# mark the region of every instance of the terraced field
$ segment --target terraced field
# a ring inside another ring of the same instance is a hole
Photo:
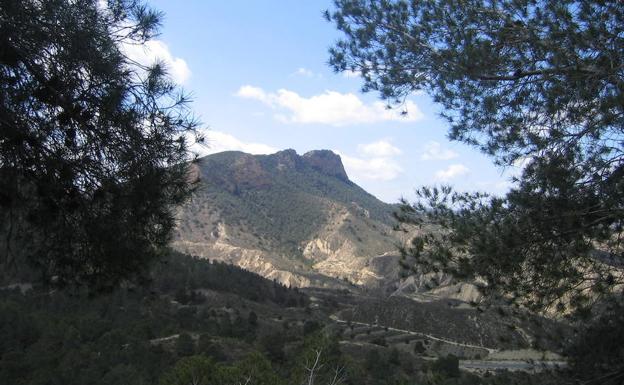
[[[329,291],[316,291],[313,295],[313,301],[320,307],[327,307],[328,301],[337,311],[328,317],[341,336],[340,344],[345,350],[396,349],[403,355],[413,356],[415,360],[431,360],[451,354],[459,358],[461,369],[479,372],[502,370],[535,372],[547,368],[565,366],[565,359],[558,354],[548,349],[535,349],[530,343],[542,338],[540,334],[555,334],[552,329],[560,326],[553,322],[541,320],[539,325],[535,319],[519,317],[502,317],[497,310],[483,315],[477,309],[468,310],[466,306],[459,306],[436,303],[406,303],[400,308],[403,318],[394,318],[398,313],[394,311],[390,314],[384,312],[385,308],[378,298],[351,294],[337,298]],[[446,327],[445,318],[452,319],[455,327]],[[461,326],[467,328],[475,326],[481,330],[467,330],[461,334]],[[386,306],[391,309],[396,309],[396,300]],[[547,346],[554,346],[552,341],[544,341]],[[511,335],[506,341],[498,337]],[[407,327],[403,325],[419,325],[422,327]],[[430,317],[426,321],[423,317]]]
[[[330,317],[343,327],[342,336],[347,338],[352,342],[369,343],[381,346],[394,347],[400,350],[407,350],[412,351],[419,355],[433,357],[444,356],[452,354],[460,358],[469,359],[478,359],[486,356],[491,352],[495,352],[496,349],[461,343],[437,337],[424,333],[394,328],[381,325],[371,325],[359,322],[342,320],[335,316]]]

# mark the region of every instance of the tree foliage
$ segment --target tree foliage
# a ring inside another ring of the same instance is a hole
[[[134,275],[158,255],[174,225],[171,207],[183,201],[190,191],[186,167],[189,157],[184,135],[195,131],[196,122],[186,107],[188,100],[168,77],[163,63],[143,66],[124,55],[124,46],[143,44],[158,32],[161,16],[138,1],[110,0],[106,3],[94,0],[69,0],[33,1],[1,0],[0,5],[0,226],[2,233],[0,264],[6,269],[26,263],[36,266],[46,279],[53,277],[59,284],[78,283],[102,289]]]
[[[364,79],[364,91],[377,91],[391,103],[399,103],[413,91],[426,90],[444,109],[442,114],[450,124],[450,138],[475,145],[502,166],[526,164],[516,184],[505,197],[457,193],[448,188],[420,190],[418,202],[404,205],[398,219],[408,223],[435,223],[439,231],[428,232],[403,250],[405,256],[417,258],[416,265],[435,270],[449,270],[462,275],[484,277],[491,288],[510,293],[536,307],[586,305],[588,292],[604,293],[623,280],[601,266],[624,263],[621,239],[624,213],[624,69],[623,57],[624,7],[621,1],[458,1],[454,2],[337,0],[336,10],[325,14],[347,36],[332,48],[330,63],[336,71],[359,71]]]
[[[573,366],[581,376],[584,384],[597,384],[612,385],[621,384],[624,378],[624,370],[622,370],[622,362],[624,362],[624,329],[620,326],[624,325],[624,307],[621,302],[608,301],[606,307],[594,322],[588,324],[585,331],[569,348]]]
[[[419,188],[416,203],[404,202],[397,217],[403,224],[418,225],[422,231],[402,250],[404,266],[413,270],[450,272],[462,278],[483,278],[487,292],[501,294],[536,309],[563,310],[568,307],[586,311],[622,288],[624,199],[624,3],[617,1],[462,0],[449,2],[425,0],[398,1],[372,0],[335,0],[335,9],[325,14],[346,37],[330,49],[330,63],[336,71],[354,70],[362,74],[364,91],[376,91],[391,104],[401,104],[411,92],[426,90],[443,108],[442,115],[450,125],[449,137],[477,147],[502,167],[523,166],[510,191],[503,198],[480,193],[460,193],[447,186]],[[576,349],[575,369],[590,383],[601,370],[619,381],[624,370],[613,358],[621,356],[620,317],[607,317],[608,322],[598,321],[583,334],[588,338],[610,334],[615,340],[594,350],[597,354],[586,354],[588,350]]]

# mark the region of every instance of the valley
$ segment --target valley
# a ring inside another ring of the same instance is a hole
[[[309,1],[0,0],[0,385],[624,385],[624,0],[536,1],[335,0]]]
[[[458,358],[461,369],[480,373],[491,371],[515,371],[536,372],[548,367],[565,367],[564,342],[571,334],[570,328],[564,323],[500,304],[489,306],[479,305],[482,297],[475,283],[459,281],[445,274],[404,274],[400,267],[397,246],[409,240],[413,234],[394,231],[392,214],[396,207],[377,200],[348,179],[339,156],[329,151],[313,151],[300,156],[290,149],[270,155],[254,155],[232,152],[212,155],[198,160],[193,167],[193,177],[200,181],[196,196],[181,211],[174,247],[184,253],[233,264],[291,287],[297,287],[309,296],[311,308],[319,321],[338,336],[341,349],[351,356],[362,350],[379,349],[387,352],[396,350],[402,354],[425,362],[450,355]]]
[[[355,351],[372,347],[389,351],[395,349],[404,355],[425,361],[452,355],[458,358],[460,368],[476,372],[516,370],[530,372],[538,372],[546,368],[562,368],[566,366],[561,340],[571,333],[567,326],[548,319],[509,308],[491,308],[482,313],[457,301],[451,302],[442,298],[431,302],[415,303],[409,300],[340,292],[323,289],[304,289],[313,305],[327,309],[327,302],[334,304],[335,313],[330,314],[327,320],[338,332],[341,346],[347,351]],[[500,314],[509,311],[508,315]]]
[[[166,383],[194,365],[224,374],[224,385],[236,377],[244,384],[247,373],[265,377],[257,383],[276,384],[302,383],[313,355],[324,362],[326,380],[340,372],[349,384],[425,383],[438,384],[453,380],[457,384],[556,383],[559,371],[567,368],[566,345],[577,332],[565,320],[549,318],[497,301],[486,301],[479,290],[479,282],[461,281],[447,274],[406,272],[401,268],[398,248],[420,230],[415,227],[406,232],[394,231],[393,206],[380,201],[349,180],[339,156],[329,151],[312,151],[301,156],[288,149],[271,155],[251,155],[238,152],[221,153],[198,159],[191,167],[191,179],[197,180],[193,198],[178,210],[172,250],[141,276],[138,283],[127,282],[109,293],[101,293],[93,297],[77,288],[59,291],[38,283],[31,273],[0,282],[0,309],[3,317],[0,380],[12,384],[17,377],[31,384],[39,378],[57,378],[67,384],[100,383]],[[60,346],[53,355],[46,350],[48,346]]]

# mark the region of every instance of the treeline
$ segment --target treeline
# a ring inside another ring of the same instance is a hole
[[[17,290],[2,290],[0,294],[0,384],[107,384],[156,383],[163,367],[171,366],[175,361],[175,356],[160,346],[150,344],[150,339],[173,333],[182,326],[175,310],[167,300],[156,297],[146,297],[144,293],[122,290],[90,300],[82,293],[49,292],[40,290],[32,290],[23,295]]]
[[[276,281],[271,281],[237,266],[218,261],[191,257],[184,254],[172,251],[169,256],[154,267],[151,276],[151,287],[161,292],[168,293],[174,292],[183,303],[203,295],[198,289],[204,289],[234,294],[253,301],[269,301],[279,305],[290,307],[304,307],[307,303],[306,296],[296,288],[289,288]]]

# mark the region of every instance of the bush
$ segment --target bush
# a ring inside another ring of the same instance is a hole
[[[321,328],[321,326],[317,321],[311,320],[306,320],[304,323],[303,328],[303,332],[304,336],[307,336],[315,332]]]
[[[181,357],[185,357],[193,355],[195,351],[195,345],[193,340],[191,336],[186,333],[181,333],[176,341],[175,348],[177,355]]]
[[[459,359],[455,356],[450,354],[445,357],[439,357],[432,365],[432,370],[446,377],[456,378],[460,376],[459,365]]]

